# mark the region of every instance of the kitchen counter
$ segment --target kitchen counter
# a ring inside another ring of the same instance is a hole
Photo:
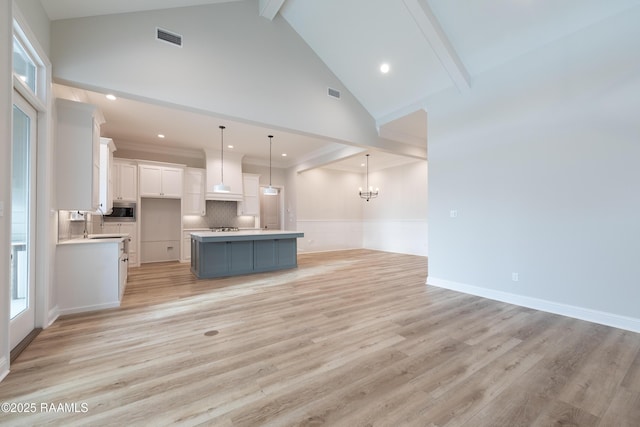
[[[208,278],[232,276],[295,268],[297,267],[297,238],[305,237],[303,232],[275,230],[240,230],[242,231],[223,232],[203,231],[191,233],[191,271],[199,278]]]
[[[192,232],[191,236],[198,241],[205,242],[234,241],[253,240],[286,239],[304,237],[304,233],[294,231],[272,230],[252,229],[250,230],[244,230],[225,232],[204,231]]]
[[[118,233],[116,234],[90,234],[88,238],[77,238],[58,242],[58,245],[68,245],[85,244],[108,243],[116,243],[121,241],[125,238],[129,238],[129,234],[123,233]]]

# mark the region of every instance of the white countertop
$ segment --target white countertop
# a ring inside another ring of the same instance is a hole
[[[124,239],[129,237],[129,234],[125,233],[114,233],[110,234],[90,234],[88,238],[77,238],[58,242],[58,245],[85,244],[110,243],[116,243],[121,241]],[[103,236],[101,237],[96,237],[97,236]]]

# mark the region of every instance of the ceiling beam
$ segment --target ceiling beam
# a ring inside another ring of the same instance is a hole
[[[353,146],[349,146],[309,159],[297,165],[295,168],[296,173],[300,173],[327,165],[361,153],[367,151],[365,148]]]
[[[286,0],[259,0],[259,15],[270,20],[273,20],[283,5]]]
[[[431,46],[457,88],[461,93],[470,90],[470,77],[468,73],[433,13],[426,0],[403,0],[405,6],[427,41]]]

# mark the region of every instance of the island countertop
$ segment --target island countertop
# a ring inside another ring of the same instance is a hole
[[[296,238],[300,238],[304,237],[304,232],[281,230],[239,230],[241,231],[222,232],[204,231],[192,232],[191,235],[193,239],[199,242],[225,242],[236,241],[259,240],[289,239]]]

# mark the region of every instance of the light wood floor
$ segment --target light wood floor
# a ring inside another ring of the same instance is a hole
[[[11,374],[0,384],[0,402],[37,403],[38,411],[33,414],[0,414],[0,425],[145,425],[286,426],[290,425],[367,426],[640,426],[640,335],[625,331],[426,286],[427,258],[362,250],[299,255],[299,269],[234,278],[195,281],[187,266],[174,263],[147,265],[133,270],[121,309],[65,317],[41,333],[12,366]],[[40,403],[77,403],[78,413],[42,413]]]

